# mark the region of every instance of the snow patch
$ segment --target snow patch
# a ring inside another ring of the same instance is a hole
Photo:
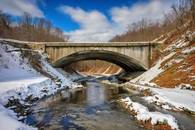
[[[152,96],[147,96],[142,98],[144,99],[150,103],[154,103],[161,106],[166,109],[171,109],[169,108],[176,110],[187,110],[193,112],[195,112],[195,91],[188,90],[184,90],[179,88],[168,88],[152,87],[148,87],[143,85],[139,85],[134,83],[128,83],[127,85],[141,92],[141,91],[145,90],[149,90],[150,91]],[[188,84],[187,86],[189,86]],[[166,106],[163,106],[164,105]]]
[[[165,88],[162,89],[158,88],[152,88],[150,89],[154,95],[152,96],[145,97],[143,98],[149,102],[155,102],[161,104],[171,104],[168,106],[174,106],[176,109],[181,110],[188,110],[194,112],[195,112],[195,91],[186,90],[176,89],[178,88],[173,89]]]
[[[194,87],[189,84],[185,84],[183,83],[181,84],[175,88],[184,89],[190,90]]]
[[[154,125],[158,123],[159,122],[163,123],[167,123],[172,129],[176,129],[178,130],[179,128],[174,117],[170,115],[161,113],[159,112],[150,112],[147,107],[146,107],[141,104],[134,102],[128,97],[124,98],[126,99],[121,99],[122,102],[126,104],[126,107],[132,111],[134,111],[136,114],[136,116],[135,116],[138,120],[143,121],[147,121],[151,120],[151,124]]]
[[[0,75],[0,82],[5,81],[18,80],[26,78],[36,77],[41,75],[38,73],[33,69],[28,64],[26,59],[22,59],[21,57],[21,53],[17,52],[7,52],[8,49],[13,49],[13,47],[9,45],[0,43]]]
[[[17,118],[14,112],[10,110],[7,109],[0,104],[0,123],[1,121],[0,129],[3,130],[37,130],[37,129],[26,125],[18,121],[17,122]]]
[[[189,48],[187,48],[182,51],[183,54],[187,54],[194,53],[195,51],[195,46]]]

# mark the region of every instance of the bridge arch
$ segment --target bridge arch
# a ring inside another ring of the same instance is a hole
[[[85,60],[102,60],[110,62],[115,64],[119,66],[125,70],[126,71],[135,71],[146,70],[147,68],[139,61],[132,57],[128,56],[115,52],[104,50],[84,50],[86,51],[81,51],[73,53],[67,56],[65,56],[59,59],[53,63],[53,66],[58,68],[63,67],[70,64],[74,62]]]

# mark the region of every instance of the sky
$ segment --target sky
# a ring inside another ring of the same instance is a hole
[[[116,35],[124,33],[128,28],[133,23],[137,22],[143,19],[147,19],[153,22],[158,21],[163,19],[165,13],[168,13],[171,9],[172,4],[178,0],[0,0],[0,10],[8,14],[16,17],[20,17],[26,12],[33,17],[41,18],[45,18],[49,20],[57,27],[61,28],[65,35],[69,36],[69,41],[78,42],[83,42],[87,41],[94,42],[104,42],[109,40]]]

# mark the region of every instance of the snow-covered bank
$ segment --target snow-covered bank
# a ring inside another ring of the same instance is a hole
[[[153,94],[154,95],[143,98],[149,102],[150,102],[158,104],[165,104],[161,106],[165,108],[165,109],[169,109],[171,107],[165,107],[169,105],[168,104],[176,108],[177,109],[182,110],[186,110],[190,111],[195,112],[195,93],[194,91],[186,90],[176,89],[162,88],[164,89],[156,88],[151,88]]]
[[[0,123],[1,121],[0,129],[3,130],[37,130],[37,129],[26,125],[18,121],[17,120],[16,114],[12,111],[7,109],[3,106],[0,103]]]
[[[27,104],[28,102],[26,99],[30,97],[31,99],[35,98],[39,99],[45,96],[53,94],[57,92],[58,90],[63,89],[67,87],[75,86],[70,80],[65,77],[51,66],[41,54],[41,51],[40,54],[41,59],[37,59],[43,70],[51,76],[52,76],[52,79],[42,75],[41,73],[36,71],[31,65],[29,62],[29,59],[24,56],[20,51],[8,51],[10,50],[14,50],[15,48],[7,44],[0,43],[0,99],[0,121],[2,125],[0,125],[0,129],[3,130],[16,130],[20,129],[21,130],[36,129],[19,122],[15,112],[9,109],[4,107],[10,100],[14,100],[17,99],[20,103],[21,104]]]
[[[156,103],[154,104],[159,105],[161,106],[165,109],[183,110],[192,111],[190,112],[195,112],[195,91],[179,89],[180,88],[168,88],[152,87],[148,87],[143,85],[139,85],[132,83],[127,83],[126,86],[131,87],[129,88],[135,89],[139,91],[143,91],[146,90],[150,92],[150,96],[147,96],[143,97],[145,100],[151,103]]]
[[[25,78],[16,80],[6,81],[8,80],[4,81],[1,81],[0,84],[0,93],[1,95],[9,91],[9,90],[13,90],[20,89],[22,87],[26,88],[25,87],[30,85],[32,84],[39,83],[48,79],[47,77],[39,76],[35,77],[31,77],[31,78],[29,77],[25,79]]]
[[[35,70],[31,65],[26,57],[24,57],[20,51],[9,51],[15,49],[13,46],[6,44],[1,43],[0,46],[0,93],[1,95],[0,100],[3,105],[5,105],[10,97],[23,100],[28,96],[32,95],[32,96],[40,98],[44,96],[45,95],[49,95],[56,92],[57,90],[62,89],[65,87],[69,86],[69,87],[73,85],[73,83],[49,64],[46,60],[46,56],[45,58],[40,51],[40,59],[37,59],[43,70],[44,71],[50,75],[51,75],[54,80],[52,80],[49,78],[44,76]]]
[[[29,103],[25,100],[29,97],[32,99],[38,98],[39,99],[45,96],[51,95],[56,93],[58,90],[63,89],[64,89],[64,87],[60,87],[55,84],[51,79],[44,77],[35,78],[37,79],[31,78],[33,79],[15,81],[7,82],[1,82],[0,85],[0,90],[1,94],[0,99],[0,104],[3,108],[3,105],[5,105],[11,100],[18,99],[21,105],[22,104],[27,104]],[[19,126],[20,130],[22,127],[27,126],[17,121],[17,118],[13,116],[10,116],[10,112],[14,113],[13,112],[12,110],[6,111],[9,109],[5,108],[4,109],[0,109],[0,113],[3,113],[2,115],[0,114],[0,120],[5,120],[5,125],[9,126],[10,122],[9,121],[11,120],[16,124],[14,129],[12,128],[15,126],[9,128],[3,130],[13,130],[18,129]],[[0,125],[0,129],[3,129],[2,125],[1,127]],[[23,129],[26,130],[26,129],[27,128]],[[29,128],[30,130],[30,127]]]
[[[126,99],[121,99],[121,102],[125,103],[127,109],[128,109],[136,114],[135,117],[138,118],[136,119],[144,122],[146,121],[150,121],[152,125],[156,125],[158,123],[165,123],[165,124],[167,123],[172,129],[176,129],[178,130],[179,128],[174,117],[170,115],[166,114],[163,114],[159,112],[150,112],[147,107],[144,106],[136,102],[134,102],[128,97],[124,98]]]

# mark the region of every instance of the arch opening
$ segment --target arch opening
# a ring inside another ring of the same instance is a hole
[[[108,76],[122,74],[124,71],[121,67],[117,65],[106,61],[100,60],[84,60],[82,61],[74,62],[68,66],[63,69],[67,70],[67,68],[71,70],[74,70],[79,73],[83,75],[90,76]]]
[[[137,71],[142,71],[146,70],[146,68],[142,63],[137,60],[133,58],[116,52],[101,50],[86,50],[88,51],[83,51],[77,52],[61,58],[53,63],[54,68],[55,67],[62,68],[62,67],[70,65],[71,63],[86,60],[101,60],[109,62],[117,65],[124,69],[124,70],[128,72]]]

